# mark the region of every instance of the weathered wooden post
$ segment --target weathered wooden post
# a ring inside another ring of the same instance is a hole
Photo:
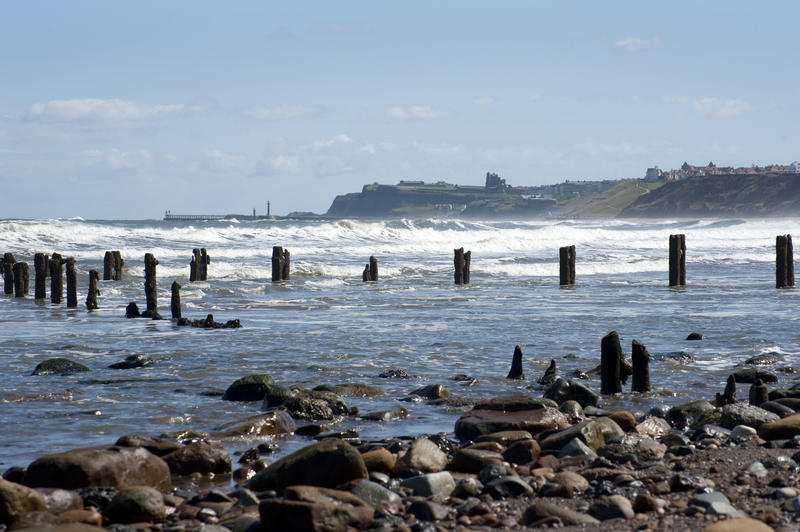
[[[631,356],[632,368],[632,386],[631,390],[634,392],[646,392],[650,391],[649,366],[649,362],[651,358],[645,346],[633,339],[632,344],[632,352]]]
[[[199,280],[199,276],[200,252],[200,248],[194,248],[192,252],[192,258],[190,264],[190,274],[189,278],[190,282],[194,282]]]
[[[462,248],[454,249],[454,282],[456,285],[469,284],[470,278],[470,273],[471,251],[465,252],[463,246]]]
[[[522,353],[521,349],[519,345],[516,345],[514,351],[512,361],[512,365],[510,370],[507,376],[507,379],[524,379],[524,375],[522,363]]]
[[[362,276],[362,281],[367,282],[376,282],[378,279],[378,264],[377,260],[374,256],[370,256],[368,264],[366,264]]]
[[[12,253],[6,252],[3,257],[3,266],[4,288],[4,294],[9,295],[14,294],[14,271],[13,267],[16,261]]]
[[[273,246],[272,265],[272,282],[290,279],[290,253],[288,250],[284,250],[281,246]]]
[[[113,280],[117,281],[121,281],[123,276],[123,271],[124,261],[121,255],[121,251],[113,251],[114,264],[113,269]]]
[[[29,282],[29,265],[25,262],[15,262],[13,266],[14,272],[14,294],[16,298],[23,298],[28,291],[25,286],[26,282]]]
[[[685,286],[686,281],[685,260],[686,249],[685,242],[685,234],[677,234],[669,236],[669,286]]]
[[[49,256],[44,253],[36,253],[34,257],[35,283],[35,299],[46,299],[46,281],[49,271]]]
[[[104,264],[103,273],[103,280],[112,280],[113,276],[114,264],[114,253],[111,251],[106,251],[104,255],[103,266]]]
[[[49,265],[51,282],[51,304],[60,304],[63,293],[63,265],[64,261],[59,253],[53,253],[49,261]]]
[[[93,269],[89,271],[89,287],[87,297],[85,302],[86,306],[89,311],[98,309],[98,305],[97,298],[100,293],[99,289],[97,288],[97,284],[99,280],[99,275],[98,271]]]
[[[75,267],[75,260],[72,256],[66,259],[66,274],[67,296],[67,308],[77,308],[77,273]]]
[[[769,396],[767,386],[761,381],[763,380],[757,378],[751,385],[749,392],[749,404],[753,406],[759,406],[765,402],[769,401]]]
[[[621,377],[621,365],[622,353],[618,334],[615,330],[604,336],[601,342],[601,395],[613,394],[621,392],[621,385],[620,381]]]
[[[146,300],[146,310],[142,314],[143,317],[158,318],[157,303],[157,286],[156,267],[159,263],[152,253],[147,253],[144,258],[145,270],[145,280],[144,284]]]
[[[282,269],[281,276],[281,280],[288,281],[290,278],[290,262],[291,258],[289,250],[285,249],[283,253]]]
[[[560,285],[563,286],[573,285],[575,282],[575,245],[560,247],[559,250],[559,267]]]
[[[793,249],[791,235],[780,235],[776,237],[776,288],[786,288],[794,286]]]
[[[198,274],[199,280],[203,281],[207,281],[208,265],[211,260],[207,252],[206,248],[200,248],[200,261]]]
[[[735,378],[733,375],[729,375],[726,382],[726,386],[724,390],[723,394],[717,393],[715,398],[716,406],[720,407],[724,406],[728,404],[733,404],[737,402],[736,395],[736,387]]]
[[[171,311],[173,319],[181,319],[181,310],[180,293],[181,285],[177,281],[173,281],[171,288]]]

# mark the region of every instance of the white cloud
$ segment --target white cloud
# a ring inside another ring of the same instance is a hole
[[[494,98],[490,96],[484,96],[475,99],[471,102],[474,103],[472,104],[485,106],[490,105],[494,103]]]
[[[693,108],[694,112],[700,115],[715,118],[729,118],[749,111],[751,107],[749,103],[743,100],[735,99],[725,99],[710,97],[705,97],[693,101]]]
[[[660,39],[656,37],[644,38],[640,37],[628,36],[616,42],[614,46],[626,52],[635,52],[658,48],[660,45]]]
[[[319,109],[313,106],[293,104],[282,104],[277,106],[258,106],[250,108],[244,113],[249,116],[261,120],[269,121],[282,120],[312,116],[319,113]]]
[[[24,117],[29,120],[51,122],[135,122],[175,114],[194,109],[183,104],[150,105],[117,99],[104,99],[90,98],[82,99],[53,100],[33,104]]]
[[[442,110],[438,110],[428,106],[420,106],[416,105],[406,107],[396,106],[390,107],[385,110],[385,116],[391,120],[402,121],[418,119],[434,119],[447,116],[447,112]]]
[[[210,150],[205,152],[204,159],[206,166],[212,170],[219,171],[226,171],[235,168],[240,162],[242,158],[217,150]]]

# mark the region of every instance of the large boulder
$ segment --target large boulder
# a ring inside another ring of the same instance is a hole
[[[271,490],[281,490],[290,485],[307,485],[334,488],[353,480],[367,479],[368,472],[360,453],[345,441],[333,438],[329,438],[298,450],[282,458],[256,474],[247,484],[248,488],[256,491]]]
[[[544,392],[543,397],[554,401],[559,405],[569,400],[573,400],[580,404],[583,409],[589,406],[597,406],[599,397],[598,394],[589,388],[582,382],[573,379],[567,380],[559,378]]]
[[[275,386],[273,378],[267,374],[254,374],[235,380],[227,389],[222,397],[223,400],[236,401],[259,401],[263,400],[268,390]]]
[[[757,429],[765,423],[771,422],[780,419],[780,416],[759,407],[742,403],[733,403],[722,407],[722,415],[720,421],[721,426],[728,429],[732,429],[738,425],[745,425]]]
[[[283,434],[290,434],[296,430],[296,424],[290,415],[283,410],[276,409],[272,411],[264,414],[249,417],[245,419],[231,422],[221,425],[214,434],[214,436],[220,438],[244,436],[267,436]]]
[[[46,510],[46,503],[43,496],[31,488],[5,480],[0,477],[0,524],[9,524],[15,516],[26,512]]]
[[[546,407],[558,408],[558,404],[550,399],[536,397],[520,392],[508,395],[479,401],[474,406],[474,410],[499,410],[508,412],[526,410],[534,410]]]
[[[262,409],[272,409],[276,407],[283,407],[294,419],[313,420],[332,420],[337,415],[344,415],[349,414],[350,410],[340,395],[327,391],[318,391],[279,387],[275,386],[269,390],[264,398]]]
[[[532,410],[522,410],[510,412],[495,410],[474,410],[460,417],[455,424],[455,434],[462,441],[473,440],[480,436],[502,431],[523,430],[535,435],[544,431],[564,429],[570,426],[566,416],[555,408],[545,407]]]
[[[120,488],[137,485],[147,485],[164,492],[171,490],[171,484],[169,468],[165,461],[141,447],[108,446],[77,449],[44,456],[36,460],[28,466],[23,483],[31,487],[53,487],[65,489],[76,489],[88,487],[109,487]]]
[[[176,441],[168,439],[139,434],[131,434],[120,437],[114,445],[125,447],[142,447],[154,454],[158,456],[163,456],[177,450],[180,446]]]
[[[761,425],[758,430],[758,435],[762,438],[769,441],[772,440],[791,439],[796,435],[800,434],[800,414],[794,414],[775,421],[768,422]]]
[[[315,532],[344,532],[348,530],[365,528],[373,521],[374,509],[356,495],[348,492],[314,486],[294,485],[285,490],[285,498],[273,498],[262,501],[259,505],[259,515],[267,530],[291,530]]]
[[[195,473],[206,474],[223,474],[231,472],[231,459],[229,454],[222,445],[202,440],[193,441],[169,454],[162,457],[168,466],[171,473],[177,475],[187,475]]]
[[[32,374],[36,376],[47,375],[58,375],[65,376],[80,372],[86,372],[90,371],[89,368],[81,364],[66,358],[55,358],[44,361],[37,365]]]

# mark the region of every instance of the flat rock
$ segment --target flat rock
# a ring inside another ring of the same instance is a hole
[[[426,497],[436,497],[443,498],[449,496],[455,488],[455,482],[451,474],[446,471],[436,473],[432,473],[411,477],[406,479],[401,482],[401,486],[412,489],[415,495]]]
[[[86,372],[90,371],[89,368],[81,364],[66,358],[56,358],[52,359],[46,360],[37,365],[32,374],[33,376],[54,375],[66,376],[81,372]]]
[[[286,411],[280,409],[276,409],[267,413],[253,416],[237,421],[227,423],[220,426],[213,435],[218,438],[223,438],[245,436],[267,436],[293,433],[296,429],[296,425],[293,419]]]
[[[45,498],[40,494],[34,490],[26,486],[0,479],[0,524],[9,524],[17,515],[34,511],[42,511],[47,509]]]
[[[774,532],[773,528],[761,521],[747,517],[728,519],[710,525],[704,528],[702,532]]]
[[[368,472],[360,453],[344,440],[330,438],[305,447],[280,459],[258,473],[246,483],[246,487],[254,491],[281,490],[287,486],[299,484],[333,488],[353,480],[368,479]]]
[[[762,424],[758,429],[758,433],[760,437],[768,441],[773,440],[791,439],[796,435],[800,434],[800,414],[794,414],[778,420]]]
[[[238,379],[229,386],[222,397],[223,400],[236,401],[262,401],[269,390],[275,386],[273,378],[267,374],[253,374]]]
[[[753,356],[745,361],[744,364],[751,365],[772,365],[776,364],[780,362],[780,358],[779,354],[774,352],[765,353]]]
[[[354,383],[343,383],[345,384],[329,385],[321,385],[312,389],[312,391],[326,391],[335,393],[342,396],[351,397],[373,397],[385,395],[386,391],[381,387],[364,384]]]
[[[563,506],[543,501],[536,501],[526,509],[521,518],[520,523],[525,526],[531,526],[544,519],[551,518],[557,518],[566,526],[593,525],[599,524],[600,521],[589,515],[575,511]]]
[[[732,429],[738,425],[744,425],[758,429],[762,424],[778,420],[779,416],[762,408],[742,403],[734,403],[722,407],[722,414],[720,420],[720,425],[725,428]]]
[[[114,445],[124,447],[141,447],[158,456],[163,456],[176,450],[181,446],[173,440],[145,435],[139,434],[131,434],[120,437]]]
[[[40,457],[28,466],[23,483],[31,487],[55,487],[69,490],[90,487],[111,487],[120,488],[137,485],[147,485],[164,492],[171,490],[171,482],[169,468],[164,460],[141,447],[106,446],[72,450]]]
[[[760,380],[764,383],[773,383],[777,382],[777,375],[767,370],[755,367],[750,367],[748,368],[742,369],[732,373],[737,383],[753,383],[757,380]]]
[[[460,417],[455,424],[455,435],[462,441],[473,440],[479,436],[502,431],[520,430],[535,434],[548,430],[554,430],[567,428],[569,424],[564,414],[551,407],[546,407],[533,410],[524,410],[508,412],[493,410],[474,410]]]
[[[201,440],[193,441],[163,457],[169,468],[171,473],[177,475],[188,475],[196,473],[205,474],[223,474],[231,472],[231,459],[229,454],[221,444]]]
[[[580,439],[576,437],[571,440],[561,448],[557,455],[559,459],[570,457],[584,456],[591,457],[596,457],[597,455],[595,451]]]
[[[548,407],[558,408],[558,406],[554,401],[521,393],[515,393],[509,395],[488,399],[478,401],[473,408],[476,410],[497,410],[509,412],[525,410],[533,410]]]
[[[268,523],[270,530],[291,530],[319,532],[333,532],[364,528],[372,522],[374,512],[372,507],[352,493],[315,486],[295,485],[285,489],[284,498],[266,499],[259,504],[259,512],[262,523]]]
[[[504,446],[508,446],[517,441],[524,440],[530,440],[534,438],[529,431],[512,430],[510,431],[502,431],[480,436],[474,440],[478,443],[483,442],[496,442]]]
[[[359,480],[349,491],[358,497],[374,508],[381,502],[387,502],[391,504],[401,504],[402,499],[398,494],[375,482],[368,480]]]
[[[454,454],[451,463],[447,466],[450,471],[478,474],[488,462],[502,463],[504,459],[503,455],[497,452],[488,450],[480,449],[463,448],[457,450]]]

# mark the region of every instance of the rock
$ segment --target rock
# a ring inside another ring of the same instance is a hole
[[[44,361],[37,365],[32,374],[33,376],[54,375],[66,376],[81,372],[86,372],[90,371],[89,368],[81,364],[66,358],[55,358]]]
[[[269,390],[275,386],[273,378],[267,374],[254,374],[235,380],[227,389],[222,397],[223,400],[236,401],[262,401]]]
[[[622,463],[633,460],[636,463],[644,463],[661,460],[666,452],[666,446],[650,438],[637,435],[628,435],[623,440],[618,443],[607,444],[597,450],[599,456],[606,458],[616,463]]]
[[[660,512],[666,504],[666,501],[644,493],[640,493],[636,495],[632,504],[633,510],[637,513],[641,513]]]
[[[558,457],[559,459],[576,456],[582,456],[597,457],[596,452],[590,447],[578,438],[574,438],[564,445],[558,453]]]
[[[337,415],[351,413],[341,396],[330,392],[283,388],[276,386],[268,390],[261,408],[267,409],[282,406],[294,419],[315,420],[331,420]]]
[[[697,332],[691,332],[686,338],[687,341],[695,341],[702,340],[705,338],[704,337],[701,333]]]
[[[688,364],[696,361],[696,357],[692,354],[685,351],[674,351],[676,352],[671,352],[656,354],[652,357],[656,360],[668,362],[676,364]]]
[[[530,485],[523,481],[517,476],[508,475],[492,480],[486,484],[484,492],[490,494],[496,499],[515,497],[533,494],[533,490]]]
[[[551,518],[557,518],[565,526],[596,525],[599,521],[589,515],[575,511],[563,506],[543,501],[536,501],[525,510],[520,520],[520,524],[524,526],[534,526],[539,522]]]
[[[502,454],[502,458],[510,463],[523,465],[534,461],[539,457],[541,450],[539,443],[535,440],[531,439],[518,440],[511,444]]]
[[[547,369],[543,375],[539,378],[537,382],[542,385],[548,386],[552,384],[558,378],[556,364],[554,358],[550,363]]]
[[[265,436],[285,434],[292,434],[296,429],[296,424],[289,414],[282,410],[276,409],[267,413],[249,417],[243,420],[230,422],[220,426],[213,435],[218,438],[225,438],[241,436]]]
[[[774,401],[776,402],[793,410],[793,411],[797,411],[800,407],[800,398],[794,397],[785,397],[783,398],[779,398]]]
[[[566,428],[569,424],[564,414],[551,407],[546,407],[533,410],[524,410],[509,412],[490,410],[474,410],[460,417],[455,424],[455,435],[462,441],[474,440],[478,436],[502,431],[521,430],[536,434],[548,430],[554,430]]]
[[[596,518],[602,521],[619,518],[625,519],[629,519],[633,518],[635,514],[633,510],[631,502],[625,497],[621,495],[613,495],[606,497],[602,497],[596,500],[591,504],[589,512]]]
[[[139,434],[132,434],[120,437],[114,445],[124,447],[141,447],[158,456],[163,456],[177,450],[180,446],[176,441]]]
[[[584,477],[576,472],[568,471],[562,471],[553,475],[552,481],[561,488],[565,497],[571,498],[578,494],[582,493],[590,487],[589,481]]]
[[[794,409],[776,401],[768,401],[759,405],[759,407],[768,411],[774,413],[780,417],[785,417],[797,413]]]
[[[154,522],[160,522],[164,520],[166,512],[162,494],[158,491],[145,485],[121,489],[114,497],[104,512],[105,516],[112,522],[121,523]]]
[[[401,482],[401,486],[413,490],[414,494],[423,497],[431,497],[444,498],[450,495],[455,488],[455,482],[451,474],[446,471],[436,473],[432,473],[411,477],[406,479]]]
[[[702,532],[774,532],[772,528],[761,521],[747,517],[739,517],[741,518],[728,519],[715,523],[704,528]]]
[[[778,415],[756,406],[749,405],[744,403],[735,403],[722,407],[722,415],[720,419],[720,425],[725,428],[732,429],[738,425],[746,425],[757,429],[763,424],[780,419]]]
[[[112,364],[107,367],[113,369],[133,369],[148,366],[152,364],[153,360],[149,357],[143,354],[133,354],[126,357],[124,361]]]
[[[573,400],[577,402],[585,409],[588,405],[597,406],[599,395],[578,380],[567,380],[559,378],[544,392],[543,397],[554,401],[559,404],[569,400]]]
[[[120,488],[137,485],[145,485],[153,487],[165,493],[171,489],[170,470],[165,461],[143,448],[108,446],[79,449],[43,456],[29,465],[24,478],[24,484],[31,487],[54,487],[68,490],[96,486]]]
[[[83,509],[83,501],[79,494],[75,492],[56,488],[40,488],[38,491],[44,499],[47,511],[56,514],[61,514],[70,510]]]
[[[586,420],[567,429],[550,434],[540,441],[540,447],[545,450],[559,450],[574,438],[578,438],[590,448],[595,451],[605,443],[605,439],[603,433],[604,428],[602,424],[594,420]]]
[[[378,448],[362,454],[362,458],[368,471],[371,473],[373,472],[390,473],[394,470],[396,461],[394,455],[385,448]]]
[[[171,473],[177,475],[189,475],[194,473],[207,474],[223,474],[231,472],[231,460],[230,456],[223,446],[217,443],[201,440],[193,441],[163,457],[169,468]]]
[[[699,400],[680,405],[670,408],[666,415],[666,420],[672,425],[678,427],[682,427],[691,425],[704,414],[715,409],[714,405],[705,400]]]
[[[778,420],[762,424],[758,429],[758,433],[760,437],[768,441],[773,440],[791,439],[796,435],[800,434],[800,414],[794,414]]]
[[[430,440],[423,437],[413,441],[407,451],[403,455],[399,457],[395,466],[395,471],[403,471],[411,469],[427,473],[432,473],[442,471],[447,467],[448,461],[448,457],[437,445]]]
[[[363,419],[381,422],[386,422],[398,419],[403,419],[407,417],[409,412],[405,407],[397,406],[391,410],[372,412],[358,415]]]
[[[768,472],[764,464],[758,461],[750,463],[744,472],[754,477],[763,478],[767,476]]]
[[[372,522],[374,511],[368,504],[351,493],[317,486],[296,485],[286,488],[284,494],[285,498],[266,499],[259,504],[259,512],[262,523],[268,524],[270,530],[291,530],[317,532],[342,532],[352,529],[363,529]]]
[[[416,395],[428,399],[442,399],[450,397],[450,392],[445,389],[441,384],[432,384],[417,389],[411,392],[412,395]]]
[[[746,360],[743,364],[752,365],[772,365],[776,364],[780,361],[779,354],[774,352],[770,352],[754,356]]]
[[[615,422],[623,432],[628,432],[632,430],[636,427],[636,420],[634,416],[631,412],[627,411],[619,411],[611,414],[609,418]]]
[[[510,430],[512,431],[503,431],[479,436],[475,441],[479,443],[482,442],[496,442],[503,446],[508,446],[517,441],[524,440],[530,440],[534,438],[529,431]]]
[[[669,486],[672,492],[680,492],[703,489],[709,487],[713,487],[713,483],[702,477],[694,475],[680,474],[676,474],[669,479]]]
[[[736,372],[732,373],[737,383],[754,383],[757,379],[764,383],[773,383],[777,382],[777,375],[767,370],[754,367],[737,370]]]
[[[478,474],[488,462],[502,463],[504,458],[500,453],[492,451],[479,449],[462,448],[457,450],[454,455],[452,460],[448,466],[449,471]]]
[[[478,401],[474,406],[474,410],[492,410],[510,412],[526,410],[534,410],[547,407],[557,408],[559,406],[552,400],[533,396],[523,393],[516,393],[498,397]]]
[[[567,400],[559,405],[559,410],[566,415],[570,422],[576,423],[584,419],[585,415],[583,409],[580,404],[576,401],[572,400]]]
[[[359,397],[363,398],[368,397],[373,397],[385,395],[386,391],[382,388],[365,384],[353,383],[345,383],[331,386],[329,385],[323,385],[317,386],[311,390],[314,391],[325,391],[330,392],[347,397]]]
[[[375,482],[368,480],[359,480],[349,491],[357,496],[368,504],[373,508],[382,502],[387,502],[391,504],[401,504],[402,499],[398,494]]]
[[[254,491],[281,490],[287,486],[300,484],[333,488],[353,480],[367,479],[368,472],[360,453],[344,440],[330,438],[305,447],[280,459],[258,473],[246,483],[246,487]]]
[[[47,509],[45,499],[42,495],[30,488],[19,484],[2,479],[0,479],[0,524],[9,524],[16,516],[27,512],[38,511],[43,511]]]
[[[380,378],[399,379],[408,379],[415,377],[404,370],[395,368],[391,368],[382,372],[378,375]]]
[[[668,433],[671,429],[670,425],[665,419],[651,416],[645,419],[635,427],[636,433],[653,438],[657,438]]]
[[[413,501],[406,511],[422,521],[426,521],[431,522],[444,520],[448,518],[450,511],[448,507],[432,501]]]
[[[691,498],[689,502],[689,506],[697,506],[703,509],[705,513],[718,516],[723,515],[729,518],[745,517],[744,513],[735,509],[725,495],[719,492],[713,491],[698,494]]]

